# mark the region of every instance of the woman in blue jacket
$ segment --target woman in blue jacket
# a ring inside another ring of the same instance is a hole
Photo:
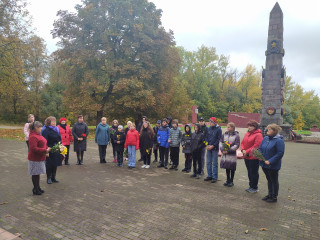
[[[101,117],[101,122],[97,125],[96,130],[95,137],[95,141],[98,145],[99,151],[100,163],[106,163],[105,157],[106,159],[106,153],[107,145],[109,144],[110,140],[110,129],[107,123],[107,119],[105,117]]]
[[[271,124],[267,126],[267,136],[263,140],[259,148],[259,150],[263,155],[266,161],[261,160],[259,164],[262,168],[266,176],[268,183],[268,195],[261,199],[270,203],[277,202],[277,198],[279,189],[279,183],[278,179],[279,171],[281,167],[282,158],[284,154],[285,149],[285,145],[281,135],[278,133],[281,131],[281,127],[275,124]]]

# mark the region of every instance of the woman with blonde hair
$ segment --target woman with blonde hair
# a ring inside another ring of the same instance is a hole
[[[260,164],[268,182],[268,195],[261,199],[270,203],[277,202],[278,193],[279,189],[279,180],[278,182],[279,171],[281,167],[282,159],[285,149],[285,145],[282,136],[280,135],[281,127],[276,124],[271,124],[267,126],[267,136],[263,138],[263,140],[259,148],[259,150],[265,158],[265,162],[260,159]]]
[[[29,150],[29,141],[30,127],[29,129],[30,124],[32,124],[35,120],[35,118],[33,114],[29,114],[28,117],[28,121],[25,125],[24,128],[25,140],[28,148]]]

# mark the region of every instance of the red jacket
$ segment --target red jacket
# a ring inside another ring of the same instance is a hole
[[[256,129],[258,130],[247,132],[245,135],[241,143],[241,151],[244,150],[245,150],[247,155],[243,157],[246,159],[253,160],[251,159],[256,159],[255,157],[251,156],[251,152],[254,148],[257,149],[258,149],[263,139],[263,137],[260,129]]]
[[[72,132],[69,125],[66,125],[66,129],[65,129],[59,125],[58,126],[61,136],[62,145],[66,146],[70,145],[71,142],[73,142],[73,137]]]
[[[130,129],[127,134],[126,136],[125,147],[126,149],[128,145],[132,146],[132,145],[136,146],[136,150],[140,149],[139,148],[139,135],[138,131],[134,129]]]
[[[29,138],[29,147],[28,160],[33,161],[45,161],[46,159],[47,141],[45,138],[38,133],[34,131],[30,131]]]

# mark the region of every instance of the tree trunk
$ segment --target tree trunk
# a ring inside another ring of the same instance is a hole
[[[103,107],[102,110],[97,111],[97,115],[96,124],[97,125],[100,123],[101,119],[103,116]]]

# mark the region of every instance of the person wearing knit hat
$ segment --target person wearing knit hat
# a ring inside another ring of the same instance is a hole
[[[207,172],[208,176],[203,180],[208,181],[212,181],[210,182],[215,183],[217,181],[218,177],[218,164],[219,144],[222,133],[221,127],[217,124],[217,120],[215,117],[211,117],[210,120],[210,126],[206,135],[205,139],[207,146]]]
[[[70,145],[73,141],[73,137],[72,132],[69,125],[67,125],[67,119],[63,117],[59,120],[60,125],[59,123],[58,127],[61,135],[62,146],[63,144],[67,149],[67,153],[65,156],[65,160],[64,158],[65,165],[69,165],[69,153]]]

